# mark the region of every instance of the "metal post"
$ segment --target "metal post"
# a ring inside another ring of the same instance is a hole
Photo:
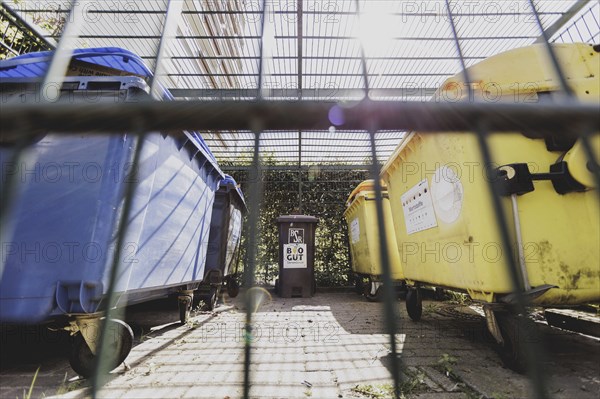
[[[303,209],[303,195],[302,172],[302,131],[298,131],[299,137],[299,150],[298,155],[299,153],[298,166],[298,212],[302,215]]]

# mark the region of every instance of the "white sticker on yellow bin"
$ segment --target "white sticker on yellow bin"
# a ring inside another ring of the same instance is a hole
[[[307,268],[307,251],[306,244],[284,244],[284,253],[283,268]]]
[[[354,244],[358,242],[359,241],[360,233],[359,221],[357,217],[351,221],[350,226],[350,231],[351,243]]]
[[[434,208],[437,216],[442,222],[450,224],[455,222],[459,217],[462,209],[464,192],[462,184],[458,175],[450,168],[446,166],[437,169],[433,177],[431,186]]]
[[[412,234],[421,231],[429,229],[437,226],[437,222],[428,181],[426,178],[407,191],[401,198],[407,232],[408,234]]]

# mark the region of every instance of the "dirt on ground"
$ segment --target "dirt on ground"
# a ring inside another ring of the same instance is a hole
[[[279,298],[261,288],[252,292],[257,302],[250,336],[243,331],[246,313],[242,294],[235,301],[225,297],[214,312],[197,312],[188,324],[179,325],[176,302],[171,300],[157,301],[127,309],[125,319],[135,332],[135,345],[125,364],[114,370],[98,397],[109,398],[234,398],[243,396],[244,342],[251,341],[250,396],[260,398],[392,398],[394,361],[382,303],[369,302],[355,293],[318,293],[312,298]],[[401,373],[400,389],[404,397],[435,398],[520,398],[533,396],[530,379],[505,367],[497,354],[480,309],[467,303],[443,302],[425,299],[422,320],[416,323],[409,319],[402,299],[395,303],[397,360]],[[71,339],[67,333],[50,331],[44,326],[1,326],[0,398],[25,398],[34,380],[31,398],[46,397],[89,397],[89,382],[78,377],[71,369],[67,360]],[[550,396],[556,398],[600,398],[600,340],[550,327],[539,317],[539,342],[543,381]],[[530,339],[531,335],[523,333],[523,339]]]

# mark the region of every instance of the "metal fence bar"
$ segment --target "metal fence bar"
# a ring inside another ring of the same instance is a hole
[[[117,313],[116,304],[115,291],[123,247],[123,243],[128,229],[128,221],[131,211],[138,173],[137,165],[139,165],[144,139],[144,135],[139,131],[136,133],[137,141],[132,162],[132,171],[130,176],[125,185],[122,213],[120,218],[115,236],[115,248],[110,270],[107,291],[105,295],[106,299],[106,307],[104,320],[100,325],[99,343],[97,347],[96,358],[96,365],[91,382],[91,395],[93,399],[97,398],[100,390],[108,380],[108,373],[111,371],[108,363],[108,359],[104,352],[109,343],[110,336],[109,329],[110,320]]]
[[[543,33],[536,41],[536,43],[540,43],[544,41],[551,37],[562,29],[565,25],[571,21],[576,14],[589,4],[590,0],[578,0],[564,13],[550,26],[546,29],[542,29]],[[534,14],[539,15],[540,13],[534,9]]]
[[[511,251],[512,247],[507,219],[501,200],[497,179],[487,179],[492,201],[497,226],[502,243],[502,247],[506,256],[509,275],[511,280],[512,290],[516,295],[516,307],[510,309],[517,318],[520,331],[533,331],[536,339],[539,334],[531,321],[526,318],[528,301],[523,294],[528,288]],[[538,342],[535,338],[528,346],[523,340],[519,340],[520,347],[516,350],[523,350],[525,354],[535,397],[545,399],[548,395],[540,358],[541,350]],[[445,0],[447,12],[455,41],[455,45],[460,59],[464,82],[467,86],[469,102],[475,102],[475,98],[470,74],[464,59],[461,45],[452,14],[449,0]],[[487,139],[487,130],[482,120],[477,120],[473,127],[476,133],[481,154],[485,165],[493,165],[493,160]]]
[[[98,397],[98,393],[107,381],[107,376],[110,371],[109,357],[104,352],[109,343],[110,336],[109,331],[110,320],[122,311],[116,308],[116,297],[115,293],[124,241],[128,230],[128,222],[131,211],[139,169],[139,165],[144,144],[144,132],[135,128],[136,144],[133,154],[131,175],[125,186],[122,212],[117,229],[115,249],[110,269],[106,299],[106,306],[105,317],[100,326],[99,344],[97,348],[96,366],[92,377],[91,394],[94,399]],[[157,76],[162,68],[161,61],[166,55],[166,51],[171,32],[176,28],[178,14],[181,10],[182,3],[177,1],[169,0],[165,12],[165,21],[157,51],[157,58],[153,73],[150,79],[150,96],[160,100],[161,95]]]
[[[133,202],[142,150],[144,145],[144,135],[139,129],[135,129],[136,141],[135,149],[133,154],[131,178],[127,180],[125,186],[122,213],[117,228],[115,250],[110,270],[106,295],[106,308],[104,321],[100,325],[100,333],[96,356],[96,364],[92,378],[91,393],[93,399],[97,398],[99,392],[106,382],[108,373],[111,367],[108,363],[108,358],[105,352],[110,340],[109,327],[112,318],[121,313],[117,307],[115,291],[120,267],[120,261],[126,234],[127,234],[129,216]],[[156,62],[153,73],[150,79],[150,95],[159,100],[161,96],[157,75],[161,69],[161,59],[165,56],[169,35],[177,26],[177,13],[181,11],[181,2],[169,0],[165,13],[165,21],[160,42],[157,48]]]
[[[535,17],[538,26],[541,32],[540,40],[545,46],[552,66],[556,74],[560,84],[562,91],[569,97],[573,97],[573,93],[567,82],[566,78],[561,68],[557,57],[549,41],[549,37],[548,33],[544,28],[536,7],[533,0],[529,0],[529,3]]]
[[[247,254],[247,262],[244,271],[244,283],[247,287],[245,301],[246,310],[245,325],[244,358],[243,398],[249,398],[251,385],[251,374],[250,376],[252,332],[253,331],[252,320],[252,315],[255,310],[256,300],[255,294],[250,290],[254,284],[254,280],[256,267],[257,251],[260,233],[259,222],[259,217],[262,200],[262,174],[260,156],[260,131],[255,132],[255,143],[253,164],[254,180],[250,185],[248,196],[251,200],[249,208],[249,222]]]
[[[241,35],[237,36],[231,35],[226,36],[218,35],[179,35],[174,38],[180,40],[238,40],[242,39],[249,40],[260,40],[261,36],[249,36]],[[80,37],[83,39],[126,39],[155,40],[160,39],[159,35],[86,35]],[[470,36],[461,38],[464,40],[483,41],[490,40],[518,40],[537,39],[539,36]],[[440,36],[421,37],[415,36],[398,36],[388,39],[396,41],[415,41],[419,42],[428,41],[451,41],[451,38]],[[358,40],[354,37],[346,36],[328,36],[308,35],[303,38],[309,40],[325,40],[352,41]],[[275,35],[274,38],[281,40],[295,40],[297,37],[293,35]],[[59,36],[53,36],[49,35],[45,38],[59,38]]]
[[[177,29],[178,19],[181,14],[183,3],[182,1],[172,0],[168,0],[164,25],[157,49],[156,59],[154,67],[154,72],[149,83],[151,96],[156,99],[160,99],[161,95],[159,81],[159,76],[162,74],[165,67],[162,62],[162,61],[166,56],[168,49],[168,44],[174,37]]]
[[[249,209],[249,231],[248,246],[246,250],[247,262],[244,272],[244,283],[247,289],[245,296],[246,315],[245,320],[244,363],[243,398],[246,399],[250,397],[251,381],[251,376],[250,372],[252,348],[252,316],[255,310],[256,297],[252,290],[255,279],[257,252],[260,232],[259,223],[259,216],[261,207],[262,191],[263,186],[260,156],[260,139],[262,128],[262,120],[258,118],[253,120],[251,128],[254,133],[253,169],[255,173],[255,179],[254,183],[250,185],[249,197],[251,201]],[[262,0],[262,11],[260,24],[259,61],[258,68],[257,99],[262,99],[262,93],[264,66],[264,40],[267,0]]]
[[[533,0],[529,0],[530,6],[535,16],[537,24],[541,32],[541,39],[545,46],[553,68],[556,75],[560,83],[561,89],[569,100],[574,102],[578,102],[571,88],[568,83],[565,75],[561,67],[555,52],[550,43],[550,37],[544,28],[537,8]],[[585,133],[580,135],[580,139],[587,157],[592,167],[590,169],[596,181],[596,191],[600,199],[600,170],[598,161],[595,154],[590,140],[590,136],[593,131],[587,124],[583,124]],[[573,124],[566,129],[573,131],[575,126]]]
[[[595,180],[596,187],[595,189],[600,199],[600,165],[598,160],[600,156],[600,154],[594,153],[594,150],[590,140],[593,133],[598,134],[598,129],[592,125],[584,125],[582,128],[581,138],[584,151],[588,160],[588,169],[592,174]]]
[[[329,115],[336,102],[290,101],[277,102],[261,100],[251,101],[190,101],[156,101],[116,104],[101,103],[3,104],[0,119],[0,138],[13,139],[43,131],[51,130],[63,133],[86,131],[108,133],[125,129],[140,128],[145,131],[162,130],[252,130],[252,120],[260,117],[262,130],[328,130],[331,125]],[[579,103],[566,99],[553,103],[526,104],[473,102],[375,102],[364,100],[352,107],[336,109],[344,121],[336,128],[346,130],[368,130],[370,117],[378,120],[378,130],[416,130],[427,132],[469,131],[473,125],[472,121],[485,118],[490,131],[514,131],[516,126],[529,137],[541,138],[553,131],[564,131],[568,137],[579,137],[570,127],[575,124],[599,125],[597,105]],[[28,119],[31,128],[29,132],[21,132],[19,122]],[[325,132],[333,137],[337,134]]]
[[[385,319],[385,329],[389,337],[391,361],[391,372],[393,380],[394,390],[394,397],[398,399],[402,396],[401,385],[403,381],[402,361],[398,354],[398,350],[396,340],[396,334],[398,330],[398,326],[396,320],[396,311],[395,306],[396,300],[392,278],[387,239],[383,206],[383,197],[380,174],[381,170],[377,156],[377,150],[375,137],[378,129],[378,121],[375,115],[371,114],[367,120],[372,162],[371,165],[371,174],[374,182],[375,200],[379,241],[379,246],[383,284],[383,303]],[[364,46],[359,44],[365,93],[365,97],[368,97],[369,89],[369,77],[366,56]],[[355,5],[358,18],[360,18],[360,0],[356,0]]]
[[[51,60],[40,88],[40,98],[44,101],[53,101],[46,97],[45,89],[49,84],[53,84],[60,88],[64,79],[76,41],[79,37],[79,32],[83,25],[84,20],[82,12],[82,7],[80,2],[73,0],[71,4],[71,10],[58,44],[55,50],[52,54]]]
[[[254,9],[246,10],[185,10],[182,14],[193,15],[261,15],[262,11],[258,11]],[[94,9],[87,11],[91,14],[161,14],[161,11],[148,9],[144,10]],[[421,12],[391,12],[390,15],[394,16],[423,17],[439,17],[439,13],[432,11],[425,11]],[[25,7],[18,10],[22,13],[47,12],[58,13],[67,13],[69,9],[61,8],[60,6],[56,8],[44,8],[40,7],[36,8],[29,8]],[[356,11],[334,11],[312,10],[307,9],[303,11],[305,15],[355,15]],[[479,13],[467,12],[458,12],[453,15],[460,17],[487,16],[498,16],[499,12],[483,12]],[[292,16],[296,14],[296,10],[273,10],[271,13],[275,15],[288,15]],[[516,16],[527,16],[531,13],[519,11],[510,11],[508,12],[503,12],[499,15]],[[559,11],[547,11],[539,13],[540,15],[557,16],[564,14]]]
[[[385,225],[386,223],[383,211],[383,197],[380,176],[381,166],[377,158],[376,143],[374,138],[376,131],[375,121],[373,128],[369,131],[371,139],[370,148],[371,146],[372,167],[371,174],[374,181],[377,221],[379,240],[379,246],[383,284],[383,296],[385,320],[385,326],[390,338],[391,366],[392,375],[394,382],[394,396],[399,399],[402,394],[401,389],[401,385],[403,381],[402,360],[398,354],[398,350],[396,340],[396,334],[398,330],[396,307],[396,295],[391,276],[391,268],[388,249],[388,245]]]
[[[500,197],[498,186],[495,179],[487,179],[490,192],[496,220],[502,243],[502,249],[506,255],[509,274],[516,300],[516,307],[508,309],[517,317],[517,326],[521,332],[529,331],[533,334],[527,342],[522,338],[519,340],[520,350],[523,350],[527,360],[527,368],[531,381],[534,398],[545,398],[549,397],[544,373],[541,361],[543,350],[539,341],[540,333],[533,321],[526,317],[528,301],[524,295],[525,285],[517,264],[513,256],[507,219]],[[493,161],[487,139],[488,134],[483,121],[475,130],[484,164],[491,165]]]

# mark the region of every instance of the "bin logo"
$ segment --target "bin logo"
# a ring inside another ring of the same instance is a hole
[[[284,244],[284,257],[283,268],[307,268],[307,261],[306,257],[307,255],[306,244]]]
[[[289,231],[289,243],[297,243],[295,244],[305,243],[304,238],[304,229],[300,228],[290,228]]]

